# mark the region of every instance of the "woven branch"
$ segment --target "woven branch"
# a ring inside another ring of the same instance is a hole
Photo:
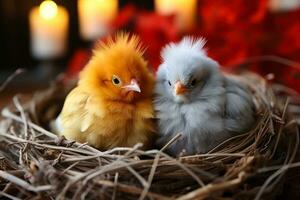
[[[140,144],[131,148],[121,147],[102,152],[86,144],[82,144],[59,137],[46,129],[48,122],[56,116],[61,108],[64,98],[72,86],[54,85],[47,90],[36,94],[28,101],[24,102],[17,96],[13,98],[12,106],[2,109],[2,119],[0,125],[0,184],[2,191],[0,195],[9,199],[133,199],[176,199],[180,200],[201,199],[221,199],[225,198],[240,199],[273,199],[285,192],[285,186],[290,177],[287,172],[291,169],[297,169],[300,165],[297,152],[299,147],[298,116],[294,115],[299,111],[299,96],[295,92],[278,85],[269,86],[264,79],[252,74],[247,74],[239,80],[247,83],[253,91],[253,99],[257,108],[257,123],[250,132],[229,139],[216,147],[208,153],[183,157],[173,158],[164,153],[164,149],[143,151]],[[180,135],[165,145],[170,146]],[[295,114],[289,109],[294,108]]]

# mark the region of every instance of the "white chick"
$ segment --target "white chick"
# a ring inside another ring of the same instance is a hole
[[[182,137],[169,147],[169,153],[174,156],[178,155],[183,152],[188,155],[207,152],[223,141],[238,134],[244,133],[250,129],[255,121],[254,118],[255,109],[249,89],[239,81],[235,80],[234,76],[229,75],[225,75],[220,71],[218,63],[207,56],[206,52],[203,48],[205,43],[205,39],[194,39],[190,37],[186,37],[178,43],[171,43],[162,50],[161,54],[163,61],[158,70],[157,75],[157,81],[155,90],[156,96],[154,102],[155,108],[157,115],[160,135],[157,143],[160,147],[164,145],[173,138],[176,134],[181,133]]]

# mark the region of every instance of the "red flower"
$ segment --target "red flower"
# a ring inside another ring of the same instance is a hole
[[[87,49],[78,49],[74,54],[68,64],[68,66],[65,73],[65,78],[68,79],[72,79],[77,77],[79,72],[81,71],[88,61],[91,55],[91,51]]]
[[[124,29],[129,29],[133,27],[129,27],[135,19],[136,14],[138,11],[134,5],[129,4],[122,9],[120,11],[118,15],[114,21],[113,21],[111,25],[114,31],[115,30]]]
[[[259,23],[263,20],[266,13],[267,9],[268,0],[245,1],[239,0],[231,0],[230,2],[227,0],[217,0],[213,1],[205,0],[200,2],[199,10],[199,14],[201,22],[205,29],[212,31],[225,27],[231,26],[235,27],[239,25],[246,24],[246,25],[251,24]]]
[[[191,35],[205,37],[208,41],[207,46],[209,55],[216,60],[223,66],[230,70],[229,66],[237,66],[236,64],[242,63],[249,58],[253,57],[269,55],[276,55],[296,61],[300,62],[300,41],[299,37],[300,33],[300,9],[291,12],[275,13],[268,12],[268,4],[269,0],[254,0],[250,1],[236,0],[217,0],[213,1],[209,0],[198,1],[199,8],[197,24],[189,33]],[[160,16],[154,11],[142,11],[131,5],[122,8],[117,18],[112,25],[115,30],[124,29],[139,35],[144,45],[148,47],[145,55],[151,65],[155,71],[160,63],[160,52],[162,47],[169,42],[178,40],[183,36],[176,24],[174,16]],[[299,84],[300,77],[294,74],[299,74],[300,70],[294,67],[289,68],[275,63],[267,62],[257,62],[249,65],[249,69],[253,70],[263,75],[270,73],[275,73],[275,80],[292,87],[300,91]],[[77,55],[70,66],[79,66],[83,56]],[[81,67],[72,67],[72,73]]]
[[[179,39],[179,31],[175,23],[174,16],[162,16],[155,13],[148,13],[144,12],[137,17],[135,31],[140,37],[143,42],[147,47],[146,56],[155,71],[160,63],[160,52],[162,47],[166,44],[172,41],[175,41]]]

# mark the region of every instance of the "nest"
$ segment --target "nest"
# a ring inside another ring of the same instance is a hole
[[[253,92],[253,100],[257,108],[257,122],[251,131],[229,139],[218,146],[208,153],[196,155],[174,158],[163,152],[165,148],[142,151],[140,143],[131,148],[119,147],[102,152],[86,144],[82,144],[59,137],[47,130],[47,124],[59,113],[66,95],[73,86],[56,83],[44,91],[37,93],[25,102],[17,96],[13,98],[11,106],[3,109],[0,127],[0,185],[1,189],[0,196],[10,199],[176,199],[180,200],[197,199],[274,199],[283,197],[299,199],[299,168],[298,155],[299,137],[297,117],[299,98],[298,94],[290,89],[274,84],[270,85],[262,78],[252,74],[247,74],[240,81],[247,81]],[[165,147],[170,145],[178,138],[173,138]]]

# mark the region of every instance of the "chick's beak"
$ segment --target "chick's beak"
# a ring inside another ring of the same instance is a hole
[[[186,86],[182,84],[182,83],[178,81],[178,82],[175,83],[175,94],[178,95],[185,93],[187,90]]]
[[[141,90],[140,87],[135,79],[132,79],[130,84],[128,85],[123,86],[122,88],[126,89],[128,91],[132,91],[139,92],[140,94]]]

